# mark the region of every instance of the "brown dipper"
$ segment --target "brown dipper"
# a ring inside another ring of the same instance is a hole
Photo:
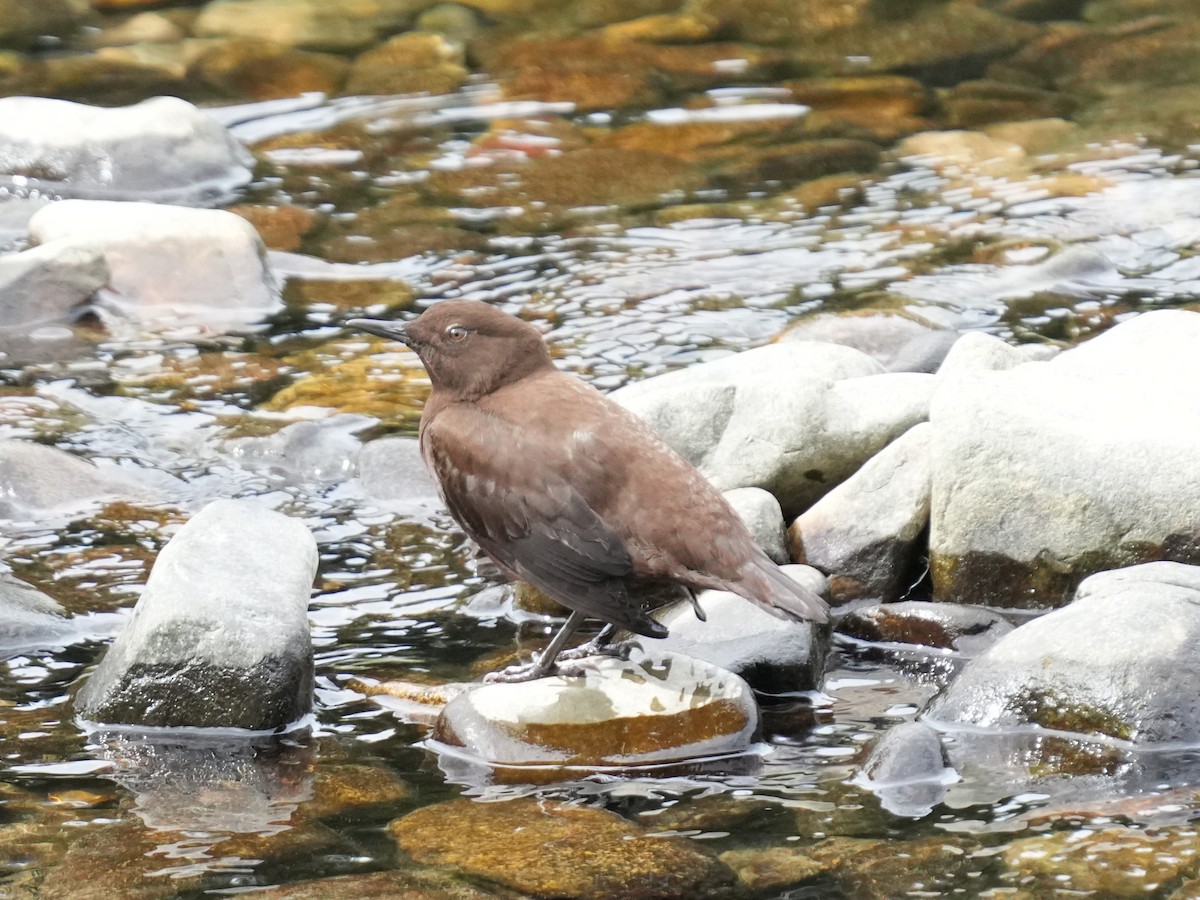
[[[416,352],[430,375],[433,390],[424,408],[420,426],[420,448],[448,509],[465,531],[508,575],[531,583],[574,611],[563,628],[532,666],[505,672],[502,680],[523,680],[547,674],[571,632],[589,615],[646,637],[665,637],[668,629],[649,616],[638,598],[642,591],[673,584],[688,591],[715,589],[734,592],[782,619],[828,621],[828,608],[820,597],[791,579],[767,557],[719,491],[642,420],[579,379],[555,369],[540,333],[532,325],[481,302],[450,300],[437,303],[408,323],[353,318],[346,325],[406,344]]]

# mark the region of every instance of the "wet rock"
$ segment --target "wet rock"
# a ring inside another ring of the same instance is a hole
[[[926,115],[930,112],[931,100],[924,86],[918,80],[892,75],[850,76],[838,78],[816,78],[783,83],[797,102],[810,106],[812,110],[806,120],[806,125],[813,133],[867,136],[881,140],[893,140],[906,134],[927,130],[930,126]]]
[[[673,653],[636,656],[628,662],[608,657],[595,659],[582,677],[550,677],[519,684],[488,684],[451,699],[438,722],[433,738],[483,761],[507,766],[554,765],[594,768],[646,765],[744,752],[758,736],[758,711],[749,686],[735,675],[706,663]]]
[[[879,147],[870,141],[840,138],[830,138],[797,142],[793,144],[768,148],[749,158],[744,157],[723,167],[721,175],[738,179],[750,178],[762,181],[778,181],[786,184],[815,179],[843,172],[872,172],[877,168],[882,154]]]
[[[294,48],[259,40],[235,39],[213,41],[203,48],[198,48],[188,64],[188,80],[202,83],[210,96],[244,101],[247,97],[258,100],[292,97],[308,92],[337,93],[346,79],[349,66],[345,60],[332,54],[301,51]]]
[[[738,488],[725,493],[726,499],[746,524],[756,541],[774,562],[781,565],[790,562],[782,511],[778,502],[771,494],[758,488]]]
[[[1146,897],[1151,887],[1169,885],[1182,878],[1195,876],[1200,864],[1196,849],[1194,829],[1190,827],[1138,829],[1112,826],[1098,829],[1075,829],[1013,840],[1003,851],[1003,860],[1012,878],[1040,896],[1043,892],[1091,894],[1112,899]]]
[[[871,21],[869,0],[852,0],[844,3],[830,4],[815,0],[753,0],[736,4],[721,3],[716,0],[693,0],[689,5],[694,14],[711,16],[724,29],[751,43],[786,44],[796,41],[804,32],[810,31],[820,35],[865,24]]]
[[[245,327],[279,308],[278,294],[266,263],[264,249],[255,229],[242,218],[223,210],[205,210],[146,203],[68,200],[46,206],[30,219],[30,237],[37,243],[59,242],[102,251],[111,274],[103,310],[132,320],[160,325],[203,324],[213,329]]]
[[[210,504],[186,524],[160,553],[131,618],[76,697],[76,711],[85,719],[109,724],[272,729],[294,722],[312,708],[313,660],[307,617],[308,598],[316,568],[316,542],[301,523],[249,501],[220,500]]]
[[[322,220],[321,214],[314,210],[289,205],[271,206],[246,204],[232,207],[228,210],[248,220],[257,230],[267,249],[292,252],[299,250],[305,236],[313,230]],[[285,289],[285,301],[289,288],[294,293],[305,294],[304,287],[313,284],[302,282],[298,279],[289,279]],[[291,281],[296,281],[298,288],[292,288]],[[319,284],[329,287],[327,282]]]
[[[392,822],[388,829],[402,850],[418,863],[454,868],[474,879],[481,879],[524,894],[542,897],[583,898],[618,897],[675,897],[704,898],[728,893],[735,881],[732,871],[685,839],[650,837],[648,832],[608,811],[530,798],[485,804],[462,798],[425,807]]]
[[[954,837],[936,837],[909,841],[839,838],[825,840],[809,851],[815,860],[834,870],[834,877],[843,894],[856,900],[889,900],[922,892],[940,895],[970,894],[978,891],[980,862],[971,852],[978,848],[969,841]]]
[[[266,471],[290,484],[318,483],[338,483],[346,480],[354,474],[357,457],[362,446],[355,434],[374,424],[374,420],[364,416],[343,414],[316,421],[291,423],[270,436],[235,438],[224,442],[224,448],[231,457],[250,468]]]
[[[0,658],[5,658],[29,649],[56,644],[71,631],[71,624],[62,614],[62,608],[51,598],[24,582],[6,573],[0,572]]]
[[[396,437],[380,438],[369,442],[363,446],[358,458],[359,479],[363,487],[364,494],[372,501],[411,501],[435,499],[438,495],[436,485],[425,467],[416,438]]]
[[[0,99],[0,184],[11,184],[16,177],[29,179],[29,184],[56,195],[79,198],[134,200],[214,206],[250,179],[251,158],[244,148],[214,119],[191,104],[174,97],[158,97],[127,107],[106,109],[45,98],[11,97]]]
[[[141,43],[175,43],[183,40],[186,35],[183,29],[168,17],[156,12],[141,12],[120,23],[104,29],[86,41],[89,46],[95,47],[135,45]]]
[[[1026,153],[1018,144],[978,132],[968,131],[939,131],[915,134],[900,142],[894,152],[899,159],[928,166],[941,174],[952,175],[964,172],[1003,176],[1021,172],[1026,162]]]
[[[1037,26],[1007,18],[973,4],[915,4],[915,12],[906,15],[904,10],[881,21],[875,16],[861,17],[843,27],[825,30],[809,27],[789,28],[785,39],[799,60],[823,73],[857,75],[868,73],[893,73],[924,77],[935,82],[954,72],[959,78],[983,75],[988,61],[1013,51],[1040,33]],[[775,0],[779,5],[795,6]],[[861,8],[867,4],[855,2]]]
[[[719,23],[714,18],[704,15],[663,13],[655,15],[648,15],[608,25],[601,30],[600,35],[608,41],[643,41],[655,43],[685,43],[705,41],[713,37]]]
[[[1194,687],[1200,677],[1200,664],[1190,650],[1200,638],[1200,567],[1160,562],[1095,574],[1080,585],[1074,603],[1016,628],[967,665],[929,712],[934,721],[988,728],[1031,726],[1109,737],[1146,744],[1196,741],[1200,736],[1200,707]]]
[[[320,0],[217,0],[204,7],[194,26],[196,35],[211,37],[234,37],[269,41],[302,49],[337,52],[357,51],[377,42],[380,37],[404,29],[425,4],[415,0],[343,0],[335,4]]]
[[[120,497],[130,499],[144,497],[147,490],[114,471],[100,470],[91,462],[54,448],[20,440],[0,440],[0,519],[31,521],[77,509],[100,499]]]
[[[751,486],[763,488],[777,497],[786,516],[792,518],[846,478],[887,443],[926,417],[934,376],[911,374],[883,374],[878,363],[854,349],[824,344],[790,342],[771,345],[635,383],[613,393],[612,397],[651,423],[673,447],[694,464],[722,490]]]
[[[977,655],[1012,630],[1013,626],[999,614],[983,608],[922,601],[905,601],[860,607],[847,612],[837,623],[838,633],[869,642],[909,644],[954,651],[969,656]]]
[[[823,313],[801,319],[791,325],[777,337],[779,341],[806,341],[832,343],[855,348],[875,359],[890,372],[936,372],[957,337],[953,330],[939,328],[905,314],[879,310],[847,313]]]
[[[299,808],[305,819],[322,819],[336,817],[341,820],[371,810],[386,808],[394,809],[400,805],[413,803],[415,796],[413,788],[395,775],[392,769],[383,764],[339,763],[323,759],[314,773],[312,795]]]
[[[1078,105],[1075,98],[1067,94],[996,81],[979,80],[959,83],[942,97],[946,123],[955,128],[976,128],[991,123],[1069,117]]]
[[[79,307],[110,282],[110,274],[104,256],[98,249],[78,246],[68,242],[53,242],[19,253],[0,256],[0,332],[29,328],[51,323],[66,324],[79,312]]]
[[[465,5],[454,3],[437,3],[424,11],[418,16],[415,23],[416,29],[432,34],[440,35],[448,40],[463,46],[483,30],[483,24],[477,12]]]
[[[959,779],[950,764],[939,734],[935,730],[920,722],[907,722],[891,727],[875,741],[856,781],[877,795],[883,808],[897,816],[923,818],[946,796],[949,784]]]
[[[269,888],[254,890],[264,900],[360,900],[366,896],[380,900],[493,900],[496,894],[469,885],[449,873],[410,867],[400,870],[348,875],[289,883]]]
[[[0,48],[11,47],[22,49],[37,46],[46,36],[59,37],[69,35],[88,19],[89,8],[87,0],[39,0],[35,4],[21,0],[0,0]]]
[[[930,543],[935,599],[1011,607],[1048,607],[1062,604],[1082,578],[1095,571],[1161,558],[1200,562],[1200,537],[1194,513],[1200,502],[1200,480],[1193,462],[1200,410],[1169,387],[1200,378],[1200,359],[1192,350],[1200,335],[1200,314],[1167,309],[1138,316],[1049,361],[944,380],[932,404],[934,475]]]
[[[917,544],[928,522],[931,486],[930,456],[931,426],[922,422],[897,438],[795,520],[788,531],[792,556],[830,575],[830,597],[834,604],[865,598],[888,601],[898,599],[911,582],[917,558],[923,548]]]
[[[725,851],[719,856],[720,860],[736,872],[740,882],[756,893],[777,892],[794,885],[798,885],[827,873],[834,867],[827,862],[818,860],[809,855],[806,848],[783,846]]]
[[[365,52],[354,61],[345,88],[347,94],[358,95],[426,93],[433,94],[449,93],[464,85],[470,75],[465,66],[462,48],[439,35],[410,32],[395,37]]]
[[[705,622],[697,619],[689,601],[678,603],[656,613],[655,617],[671,630],[667,637],[650,645],[654,652],[664,650],[701,660],[738,674],[757,690],[772,693],[819,689],[823,677],[826,650],[825,631],[808,622],[792,622],[775,617],[735,594],[719,591],[703,591],[696,597],[707,618]],[[803,566],[787,566],[783,570],[796,580],[823,595],[828,595],[825,579],[814,568]]]

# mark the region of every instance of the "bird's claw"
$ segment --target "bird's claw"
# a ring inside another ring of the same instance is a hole
[[[598,646],[591,642],[587,643],[575,648],[561,652],[558,657],[558,661],[575,661],[582,660],[592,657],[607,657],[627,661],[635,650],[642,650],[641,644],[635,640],[627,640],[618,642],[609,643]]]

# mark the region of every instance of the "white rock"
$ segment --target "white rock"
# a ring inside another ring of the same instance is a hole
[[[66,636],[71,630],[71,623],[63,614],[62,608],[50,597],[26,583],[6,573],[0,572],[0,659],[37,647],[52,646]]]
[[[785,525],[780,504],[770,493],[759,488],[748,487],[725,491],[724,497],[743,521],[758,544],[775,563],[782,565],[791,562],[787,546]]]
[[[436,485],[425,467],[416,438],[394,436],[376,439],[364,445],[359,455],[359,477],[365,494],[371,501],[413,501],[436,500],[438,496]]]
[[[864,598],[887,601],[899,598],[906,586],[920,548],[916,545],[928,522],[931,487],[930,443],[931,426],[921,422],[891,443],[794,521],[789,531],[793,556],[829,574],[832,599],[835,603]]]
[[[797,341],[774,344],[640,382],[614,392],[611,397],[650,422],[675,449],[695,464],[718,488],[761,487],[777,497],[787,517],[797,514],[853,472],[893,438],[925,418],[936,378],[922,374],[885,374],[879,364],[858,350],[835,345]]]
[[[936,372],[941,377],[956,377],[967,372],[1006,370],[1030,361],[1030,357],[1019,349],[993,336],[980,332],[969,332],[959,337]]]
[[[1044,363],[1029,363],[1003,372],[981,372],[943,380],[932,404],[933,480],[930,547],[937,599],[1005,606],[1051,606],[1061,604],[1086,574],[1155,556],[1199,557],[1200,531],[1195,512],[1200,508],[1200,394],[1189,388],[1200,382],[1200,313],[1171,310],[1146,313]]]
[[[110,274],[103,253],[97,249],[78,245],[71,242],[52,242],[18,253],[0,256],[0,331],[26,330],[31,326],[67,322],[94,293],[109,284]]]
[[[960,779],[951,767],[939,734],[935,730],[920,722],[910,721],[893,726],[874,742],[868,757],[855,781],[875,793],[884,809],[896,815],[912,818],[923,818],[944,798],[950,785]]]
[[[38,186],[42,191],[75,198],[137,200],[214,205],[229,197],[232,191],[251,180],[252,156],[214,119],[187,101],[172,97],[156,97],[128,107],[104,108],[53,99],[30,97],[0,98],[0,184],[22,187]]]
[[[206,210],[144,203],[68,200],[49,205],[35,214],[30,222],[30,236],[36,243],[67,242],[101,251],[111,272],[112,309],[139,322],[175,325],[202,324],[213,329],[241,327],[257,321],[280,307],[278,292],[267,266],[264,247],[255,229],[245,219],[223,210]]]
[[[488,763],[514,765],[566,764],[591,768],[637,766],[744,752],[758,736],[759,712],[750,687],[740,677],[704,662],[675,654],[657,653],[625,661],[598,657],[582,677],[548,677],[525,683],[483,685],[459,695],[447,703],[434,732],[434,739]]]
[[[107,724],[272,729],[291,723],[312,710],[313,658],[307,615],[308,602],[317,564],[316,542],[304,524],[251,501],[217,500],[193,517],[161,551],[131,618],[77,696],[76,709],[84,719]]]

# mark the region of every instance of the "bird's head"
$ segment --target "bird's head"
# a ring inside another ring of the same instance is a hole
[[[480,301],[448,300],[432,305],[416,319],[405,322],[368,319],[350,319],[346,326],[404,343],[416,352],[428,372],[434,388],[465,400],[476,399],[546,368],[552,367],[548,351],[540,333],[532,325]]]

